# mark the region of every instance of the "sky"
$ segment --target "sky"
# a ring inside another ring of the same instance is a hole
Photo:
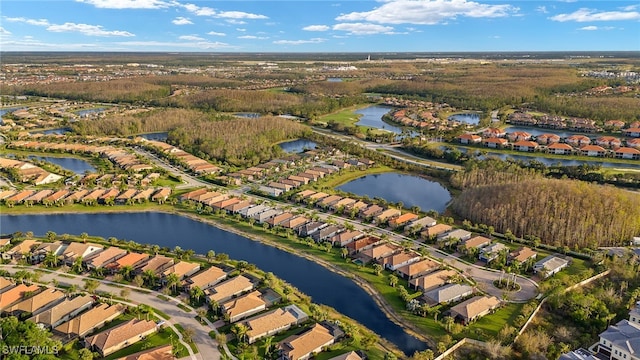
[[[463,52],[486,51],[640,51],[640,1],[611,0],[599,1],[563,0],[546,1],[516,0],[384,0],[375,1],[343,0],[256,0],[199,1],[179,0],[1,0],[0,5],[0,51],[132,51],[155,52]]]

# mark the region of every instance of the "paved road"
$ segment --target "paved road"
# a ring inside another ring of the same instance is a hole
[[[132,290],[128,298],[133,305],[141,304],[145,304],[153,308],[157,309],[170,316],[170,320],[166,322],[178,335],[182,344],[186,346],[190,353],[189,359],[194,360],[201,360],[220,359],[221,355],[218,349],[218,344],[208,336],[209,331],[214,329],[213,324],[209,323],[207,327],[199,323],[195,318],[196,314],[195,311],[186,312],[175,305],[182,302],[172,297],[170,301],[165,301],[158,298],[159,292],[143,293],[135,291],[136,287],[119,284],[117,286],[110,286],[113,282],[105,280],[98,280],[100,284],[97,290],[112,293],[118,297],[123,286],[130,288]],[[43,269],[37,269],[48,272],[43,274],[39,281],[43,283],[49,283],[55,279],[62,285],[76,285],[79,289],[83,288],[85,284],[84,280],[89,278],[85,276],[75,275],[57,271],[55,272]],[[194,355],[189,346],[183,342],[181,333],[175,328],[174,324],[179,324],[184,328],[194,328],[194,333],[193,340],[200,352]],[[20,267],[13,265],[0,265],[0,269],[6,270],[12,273],[21,270],[25,270],[25,267]]]

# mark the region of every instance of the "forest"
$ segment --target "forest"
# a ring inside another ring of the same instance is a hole
[[[561,248],[567,247],[574,250],[593,249],[602,246],[618,246],[627,245],[633,236],[640,233],[640,195],[627,191],[608,186],[597,185],[579,181],[562,179],[547,179],[534,170],[520,168],[513,164],[496,165],[492,161],[483,168],[477,167],[469,169],[463,173],[453,174],[451,181],[453,185],[464,190],[452,201],[451,210],[461,217],[477,223],[490,224],[499,232],[504,233],[508,230],[518,237],[534,235],[540,237],[543,243]]]

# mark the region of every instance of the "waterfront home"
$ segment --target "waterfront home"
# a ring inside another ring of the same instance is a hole
[[[213,286],[206,291],[207,297],[207,303],[212,304],[219,304],[230,299],[235,296],[247,291],[253,290],[254,286],[253,282],[248,278],[242,275],[237,276]]]
[[[584,156],[599,157],[603,157],[605,156],[607,151],[603,147],[596,145],[588,145],[581,147],[579,150],[581,155]]]
[[[317,205],[323,208],[327,208],[336,203],[342,199],[342,197],[337,195],[330,195],[320,200],[316,205]]]
[[[161,274],[164,270],[168,268],[174,264],[174,259],[167,257],[163,255],[156,255],[147,261],[147,262],[136,268],[136,273],[143,273],[147,271],[151,271],[157,274]]]
[[[70,299],[68,298],[52,307],[29,318],[29,321],[39,324],[48,328],[54,328],[63,323],[69,320],[92,306],[95,301],[90,295],[80,295]]]
[[[526,141],[530,140],[532,136],[530,133],[522,131],[514,131],[516,132],[511,132],[507,134],[507,138],[512,142],[517,142]]]
[[[312,190],[303,190],[295,195],[295,196],[298,200],[299,201],[303,199],[307,199],[312,195],[316,194],[316,192]],[[306,179],[305,177],[304,179]]]
[[[296,217],[290,218],[280,223],[280,225],[284,227],[289,229],[293,229],[295,231],[302,226],[312,220],[303,216],[298,216]]]
[[[479,136],[474,134],[463,134],[457,137],[460,143],[465,144],[474,144],[479,143],[482,141],[482,137]]]
[[[247,209],[252,206],[251,202],[247,200],[246,200],[238,202],[232,205],[227,206],[223,209],[225,210],[229,213],[236,214],[238,214],[244,210]]]
[[[251,344],[263,337],[269,336],[288,329],[292,326],[303,322],[308,319],[308,315],[295,305],[291,305],[283,308],[279,308],[266,313],[255,316],[244,321],[243,324],[249,329],[246,334],[248,343]]]
[[[24,202],[30,204],[37,203],[41,203],[43,200],[45,198],[53,193],[53,190],[40,190],[25,199],[24,198]]]
[[[596,145],[607,148],[611,148],[614,149],[620,147],[622,143],[621,140],[615,137],[611,136],[601,136],[596,139]]]
[[[100,354],[100,356],[105,357],[119,350],[134,344],[142,340],[148,336],[158,331],[158,327],[154,321],[133,319],[117,326],[88,337],[84,339],[84,343],[85,347]]]
[[[599,335],[599,341],[595,347],[599,359],[626,359],[635,360],[639,359],[640,349],[640,302],[637,302],[635,307],[630,311],[628,320],[626,319],[620,321],[614,325],[610,325],[607,329]]]
[[[59,325],[53,329],[54,333],[60,334],[67,339],[71,339],[78,336],[82,337],[99,328],[108,322],[112,321],[126,310],[126,306],[119,304],[110,305],[105,303],[98,305],[66,322]]]
[[[278,209],[270,209],[263,212],[254,215],[253,218],[254,219],[260,224],[266,222],[270,219],[282,213],[282,210]]]
[[[214,191],[207,191],[203,193],[192,199],[198,202],[205,203],[209,201],[211,199],[216,199],[222,195],[222,194],[219,193]]]
[[[171,344],[168,344],[155,347],[147,350],[143,350],[139,352],[121,358],[118,360],[175,360],[172,350],[173,348]]]
[[[510,263],[515,261],[521,264],[524,263],[530,259],[535,259],[537,255],[537,253],[528,247],[522,247],[511,253],[509,255],[509,261]]]
[[[71,203],[80,202],[82,198],[87,195],[89,191],[85,189],[81,190],[78,190],[73,192],[66,197],[64,198],[64,202],[67,203]]]
[[[7,251],[2,254],[2,258],[6,260],[13,259],[19,260],[26,254],[31,254],[39,245],[40,247],[41,242],[31,239],[25,239]]]
[[[354,210],[358,212],[356,213],[360,213],[360,212],[370,206],[369,205],[369,204],[362,201],[356,201],[355,203],[348,205],[345,206],[345,210],[353,211]]]
[[[328,240],[335,235],[343,231],[345,229],[341,227],[334,225],[330,225],[321,229],[311,234],[312,239],[317,242],[323,242]]]
[[[120,190],[111,188],[113,189],[109,189],[105,192],[98,196],[98,202],[104,204],[111,200],[115,200],[115,199],[118,195],[120,192]]]
[[[255,314],[266,309],[267,303],[262,298],[262,294],[258,291],[254,291],[230,300],[222,304],[221,305],[221,310],[229,320],[230,323],[233,323]]]
[[[424,239],[430,239],[441,235],[447,233],[453,229],[450,225],[442,224],[436,224],[436,225],[429,227],[420,233],[421,237]]]
[[[484,247],[489,245],[491,243],[491,239],[481,236],[476,236],[462,242],[460,246],[461,250],[465,252],[469,252],[472,249],[480,249]]]
[[[634,139],[630,139],[626,140],[626,143],[627,147],[635,148],[636,149],[640,149],[640,138],[636,138]]]
[[[425,302],[431,306],[438,304],[441,304],[454,302],[472,294],[473,294],[473,289],[470,285],[452,284],[449,284],[430,290],[424,293],[424,298]]]
[[[417,290],[427,291],[445,284],[449,282],[451,278],[459,274],[455,270],[448,269],[442,270],[431,273],[409,280],[409,285]]]
[[[616,158],[625,159],[629,159],[636,160],[640,159],[640,150],[638,149],[633,148],[629,147],[621,147],[616,150],[615,151],[615,156]]]
[[[547,278],[551,276],[565,268],[569,266],[569,261],[565,259],[552,255],[550,255],[535,263],[533,267],[534,272],[540,274],[545,278]]]
[[[401,216],[401,211],[397,209],[389,208],[374,216],[374,222],[377,224],[381,224],[392,218]]]
[[[151,255],[140,253],[134,252],[130,252],[110,263],[104,267],[113,274],[114,273],[120,271],[123,267],[128,266],[134,269],[139,267],[143,265],[147,262]]]
[[[624,129],[623,132],[625,136],[634,137],[640,137],[640,127],[631,127],[633,128]]]
[[[438,237],[438,241],[455,241],[453,240],[465,241],[471,238],[472,234],[471,232],[461,229],[454,229],[454,230],[444,233],[440,234]]]
[[[73,264],[78,258],[83,259],[99,252],[103,250],[104,246],[99,244],[89,243],[71,242],[64,250],[62,253],[62,258],[63,262],[69,265]]]
[[[486,129],[485,129],[481,135],[485,138],[501,138],[505,136],[506,136],[506,132],[499,128],[491,127]]]
[[[331,195],[328,194],[323,192],[317,192],[305,198],[311,202],[317,202]]]
[[[439,264],[429,259],[421,259],[423,260],[416,261],[400,267],[396,270],[399,275],[404,278],[408,280],[421,276],[430,272],[438,268]]]
[[[234,197],[231,198],[222,200],[212,204],[211,205],[214,210],[221,210],[226,208],[227,207],[241,202],[242,201],[238,198]]]
[[[139,190],[133,189],[127,189],[122,192],[114,198],[114,202],[117,204],[124,204],[126,203],[133,198],[138,191]]]
[[[406,265],[419,261],[421,257],[419,253],[410,250],[406,250],[399,253],[389,256],[381,258],[378,262],[385,268],[389,270],[395,271],[399,268]]]
[[[337,326],[326,323],[326,325],[316,323],[310,328],[305,330],[299,334],[290,336],[281,341],[278,345],[280,352],[281,360],[304,360],[308,359],[315,354],[321,352],[324,348],[333,344],[338,338],[344,334]]]
[[[66,189],[64,189],[56,191],[45,198],[43,199],[43,203],[47,203],[54,204],[58,203],[64,199],[70,192],[70,191]]]
[[[605,127],[613,129],[622,129],[626,124],[624,121],[620,120],[606,120],[604,124]]]
[[[84,204],[97,203],[98,199],[101,195],[107,191],[106,189],[97,189],[90,191],[90,192],[80,199],[80,201],[84,203]]]
[[[277,226],[284,222],[285,221],[294,217],[295,215],[289,212],[285,212],[274,216],[270,218],[266,221],[271,227]]]
[[[36,285],[17,284],[17,285],[12,287],[6,286],[0,293],[0,311],[3,311],[14,304],[24,299],[24,297],[31,293],[37,292],[40,288]]]
[[[484,146],[491,148],[503,148],[507,146],[508,144],[508,140],[502,138],[493,137],[485,139],[482,142]]]
[[[358,258],[362,260],[363,263],[368,263],[372,261],[376,261],[380,259],[385,257],[390,256],[401,251],[402,247],[393,243],[387,242],[382,244],[376,245],[360,252]]]
[[[343,198],[336,202],[331,205],[330,208],[332,211],[336,211],[340,209],[345,209],[351,205],[356,203],[357,201],[354,199],[350,198],[346,197],[348,198]]]
[[[551,154],[566,155],[572,154],[574,150],[573,147],[568,144],[564,143],[553,143],[547,147],[547,152]]]
[[[560,142],[561,138],[559,135],[555,134],[546,133],[544,134],[538,135],[536,138],[536,142],[542,145],[550,145],[555,144]]]
[[[306,223],[297,229],[298,236],[303,238],[309,236],[323,228],[328,226],[329,224],[322,222],[317,221],[314,221]]]
[[[151,200],[155,202],[161,203],[167,200],[168,197],[171,193],[171,188],[160,188],[152,195]]]
[[[132,200],[139,202],[141,202],[149,200],[151,196],[155,191],[155,189],[151,188],[143,190],[142,190],[132,197]]]
[[[476,296],[452,307],[449,311],[450,315],[455,320],[464,324],[468,324],[477,319],[488,314],[493,310],[500,306],[501,302],[496,296]]]
[[[350,351],[350,352],[339,355],[328,360],[366,360],[367,358],[365,354],[364,354],[359,350],[357,351]]]
[[[513,148],[513,149],[517,151],[528,152],[534,152],[539,146],[539,144],[535,142],[522,140],[523,141],[518,141],[512,144]]]
[[[425,228],[426,227],[431,227],[436,225],[437,224],[436,220],[428,216],[425,216],[425,217],[417,219],[414,220],[405,225],[404,231],[407,232],[414,230],[412,231],[419,231]]]
[[[495,243],[484,247],[480,250],[479,259],[483,262],[488,263],[492,261],[498,257],[502,251],[505,251],[509,249],[503,244],[501,243]]]
[[[360,215],[361,217],[367,219],[367,218],[375,216],[379,214],[384,210],[381,206],[374,204],[362,209],[361,208]]]
[[[210,266],[210,267],[191,276],[184,281],[184,287],[186,291],[190,291],[192,288],[197,287],[201,289],[201,290],[205,290],[213,286],[223,280],[227,278],[227,273],[221,269],[215,266]]]
[[[88,269],[96,269],[101,268],[109,264],[126,255],[127,251],[123,249],[115,247],[110,247],[104,250],[93,254],[82,259],[86,265]]]
[[[335,235],[328,240],[335,246],[343,247],[349,243],[364,236],[365,234],[358,230],[353,230],[349,231],[345,231]]]
[[[3,310],[6,313],[13,316],[18,316],[23,313],[28,313],[34,315],[40,312],[62,300],[65,296],[64,292],[54,289],[44,289],[44,290],[7,308]]]
[[[366,237],[355,240],[349,243],[345,246],[348,250],[349,255],[353,255],[372,247],[384,241],[377,237],[370,236],[366,236]]]
[[[565,142],[575,147],[579,147],[591,144],[591,140],[589,137],[582,135],[571,135],[565,139]]]
[[[419,217],[418,215],[411,213],[406,213],[399,216],[395,217],[390,220],[389,221],[389,226],[393,228],[395,228],[403,225],[407,223],[418,219]]]
[[[18,204],[20,203],[25,199],[29,197],[36,192],[29,190],[23,190],[5,199],[5,203],[9,203]]]
[[[180,196],[180,200],[197,200],[199,196],[200,196],[208,192],[208,188],[200,188],[202,189],[197,189],[190,192],[184,194]]]
[[[165,269],[162,273],[163,279],[165,279],[171,274],[175,274],[181,280],[194,274],[200,270],[200,263],[195,263],[183,261],[179,261],[179,262],[172,265]]]
[[[259,213],[272,209],[271,207],[261,204],[260,205],[256,205],[243,209],[239,212],[242,216],[246,218],[250,218]]]

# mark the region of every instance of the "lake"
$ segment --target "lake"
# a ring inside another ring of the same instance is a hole
[[[325,81],[330,82],[341,82],[344,80],[341,78],[330,77]]]
[[[384,173],[382,174],[367,175],[351,181],[336,188],[337,189],[355,194],[361,196],[367,196],[370,198],[378,197],[394,203],[402,202],[406,208],[410,208],[414,206],[419,206],[422,211],[434,210],[440,213],[444,211],[451,198],[449,191],[439,183],[416,176],[397,173]]]
[[[155,244],[173,249],[177,245],[184,249],[191,249],[200,254],[206,254],[208,250],[228,254],[231,259],[244,260],[267,272],[272,272],[310,296],[314,302],[330,306],[361,323],[384,338],[395,344],[407,354],[426,349],[426,345],[389,320],[369,295],[352,281],[306,259],[201,222],[177,215],[154,212],[132,213],[22,215],[16,216],[0,215],[0,228],[3,233],[24,232],[31,231],[37,235],[45,235],[47,231],[53,231],[59,234],[67,233],[76,235],[85,232],[91,235],[130,240],[140,243]]]
[[[506,128],[505,127],[505,132],[510,133],[518,131],[526,132],[534,136],[538,136],[547,133],[551,134],[555,134],[563,138],[569,137],[569,136],[578,134],[587,136],[591,138],[598,137],[599,135],[591,133],[592,134],[586,133],[574,132],[562,130],[541,128],[534,127],[518,126],[511,126]]]
[[[86,117],[92,114],[101,112],[105,110],[105,108],[95,108],[91,109],[84,109],[73,112],[81,117]]]
[[[87,171],[92,172],[96,172],[96,169],[90,164],[84,160],[72,157],[58,157],[36,156],[31,155],[29,158],[34,159],[43,160],[47,162],[55,164],[67,170],[72,171],[77,174],[83,174]]]
[[[246,112],[240,112],[238,113],[234,113],[233,115],[237,117],[254,119],[257,118],[258,118],[262,115],[258,113]]]
[[[168,132],[157,132],[153,133],[149,133],[136,135],[138,136],[148,140],[162,141],[166,141],[168,137]]]
[[[53,129],[41,130],[29,132],[32,134],[36,134],[40,133],[46,135],[60,135],[71,132],[71,128],[55,128]]]
[[[2,118],[5,114],[18,110],[27,108],[25,107],[10,107],[12,108],[8,108],[0,109],[0,124],[3,124]]]
[[[476,125],[479,123],[480,119],[480,114],[476,113],[462,113],[460,114],[455,114],[448,117],[448,120],[462,122],[467,124]]]
[[[479,156],[478,159],[483,160],[488,156],[497,157],[503,160],[510,159],[518,161],[528,162],[532,160],[538,161],[547,166],[556,165],[560,164],[562,166],[577,166],[585,164],[590,165],[597,165],[608,168],[618,168],[623,169],[625,168],[640,169],[640,161],[638,164],[620,163],[604,162],[596,161],[550,158],[534,156],[516,155],[500,153],[489,152],[487,156]]]
[[[370,127],[387,130],[399,134],[402,132],[402,127],[397,126],[393,125],[387,123],[382,120],[382,116],[388,113],[392,108],[390,107],[378,105],[375,105],[354,111],[354,113],[362,115],[356,125],[358,125]]]
[[[280,143],[277,145],[284,151],[288,153],[300,153],[306,150],[311,149],[315,149],[317,146],[317,144],[311,140],[303,139],[294,140]]]

